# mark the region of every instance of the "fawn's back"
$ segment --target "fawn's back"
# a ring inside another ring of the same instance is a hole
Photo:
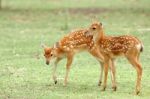
[[[127,35],[122,35],[124,36],[109,37],[109,36],[105,38],[103,39],[105,40],[98,41],[101,43],[99,44],[101,48],[103,48],[105,52],[110,52],[114,54],[114,55],[125,54],[129,51],[135,48],[138,50],[142,50],[138,48],[142,48],[138,46],[142,45],[141,44],[140,42],[136,37]]]
[[[59,44],[59,48],[63,50],[64,51],[72,51],[76,52],[86,50],[92,48],[94,45],[94,43],[92,39],[94,37],[90,36],[86,36],[85,33],[86,32],[88,31],[84,29],[80,30],[77,30],[73,32],[70,33],[58,42]]]

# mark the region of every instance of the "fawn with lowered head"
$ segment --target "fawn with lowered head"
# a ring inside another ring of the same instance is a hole
[[[133,67],[136,69],[137,73],[136,91],[136,94],[139,94],[141,87],[142,68],[139,60],[140,51],[141,53],[143,50],[143,45],[141,41],[135,37],[133,36],[128,35],[116,36],[106,36],[103,29],[102,23],[97,22],[93,22],[86,33],[87,36],[93,36],[93,39],[97,47],[98,45],[100,50],[100,51],[104,58],[104,81],[103,90],[105,90],[107,81],[108,70],[108,66],[110,62],[111,63],[113,79],[113,88],[115,91],[117,87],[116,86],[115,72],[114,61],[117,56],[122,56],[122,55],[126,57]]]
[[[64,85],[68,84],[67,83],[68,76],[70,69],[70,67],[72,63],[74,55],[79,52],[83,51],[87,51],[93,56],[101,63],[99,64],[102,64],[103,60],[103,57],[99,51],[99,49],[95,45],[92,39],[94,37],[92,36],[87,36],[85,35],[87,31],[86,29],[80,29],[82,30],[77,30],[68,34],[68,35],[62,38],[59,42],[55,43],[53,47],[47,47],[43,45],[44,49],[44,55],[46,60],[46,64],[48,65],[51,59],[56,58],[56,60],[54,64],[53,75],[53,79],[56,85],[57,81],[56,72],[56,70],[58,62],[64,58],[67,58],[66,71],[65,79],[64,81]],[[101,84],[103,71],[103,65],[101,65],[101,70],[99,81],[99,85]]]

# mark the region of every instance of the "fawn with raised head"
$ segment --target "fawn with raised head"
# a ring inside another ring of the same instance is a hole
[[[54,64],[53,75],[53,79],[56,85],[57,81],[56,72],[57,65],[60,60],[64,58],[67,58],[66,71],[65,79],[64,81],[64,85],[68,84],[67,83],[68,76],[70,69],[70,67],[72,63],[74,55],[79,52],[83,51],[87,51],[98,60],[101,65],[101,71],[100,75],[99,82],[98,84],[100,85],[102,80],[103,68],[102,61],[103,63],[103,57],[99,51],[99,49],[95,45],[92,39],[94,37],[92,36],[86,36],[85,33],[86,32],[88,31],[85,29],[81,30],[77,30],[68,34],[68,35],[62,38],[59,42],[55,43],[53,47],[49,47],[43,46],[44,48],[44,55],[46,60],[46,64],[48,65],[51,59],[56,58],[56,60]]]
[[[98,22],[93,22],[86,33],[87,36],[93,36],[93,39],[97,47],[98,46],[99,46],[100,52],[103,55],[104,59],[104,81],[103,90],[105,90],[107,81],[108,70],[108,66],[110,62],[111,64],[113,78],[113,88],[115,91],[117,87],[116,85],[115,72],[114,61],[117,56],[122,56],[122,55],[126,57],[133,67],[136,69],[137,73],[136,91],[136,94],[139,94],[141,87],[142,68],[139,60],[140,51],[141,53],[143,50],[143,45],[141,41],[135,37],[133,36],[128,35],[116,36],[106,36],[103,28],[102,23]]]

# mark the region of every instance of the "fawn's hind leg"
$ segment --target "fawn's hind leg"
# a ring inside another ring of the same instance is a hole
[[[103,70],[103,64],[104,58],[102,54],[100,52],[98,48],[98,47],[95,46],[92,50],[89,50],[89,51],[93,57],[94,57],[99,61],[100,65],[101,68],[99,69],[101,69],[100,72],[98,84],[98,86],[100,86],[102,82]]]
[[[137,77],[136,88],[135,92],[136,90],[136,94],[139,94],[140,93],[141,85],[142,69],[142,67],[139,61],[139,53],[134,52],[134,53],[127,56],[128,61],[129,61],[136,70],[137,72]]]
[[[73,53],[69,53],[67,56],[67,60],[66,69],[66,73],[64,82],[64,86],[66,86],[68,81],[68,77],[70,69],[73,59]]]
[[[115,66],[114,59],[111,59],[110,64],[111,75],[112,85],[113,90],[116,91],[117,89],[116,82],[116,78],[115,73],[116,75],[116,70]]]

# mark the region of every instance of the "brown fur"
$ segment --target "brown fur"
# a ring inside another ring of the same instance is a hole
[[[103,57],[99,51],[99,49],[95,45],[92,39],[94,37],[92,36],[87,36],[84,34],[88,31],[85,29],[81,30],[77,30],[68,34],[68,35],[64,37],[52,47],[51,48],[47,47],[44,47],[44,51],[45,55],[44,53],[46,59],[46,63],[49,64],[49,63],[52,58],[56,58],[55,64],[53,72],[53,79],[55,83],[57,83],[55,71],[56,71],[57,64],[61,59],[66,58],[67,58],[66,70],[66,74],[64,83],[65,85],[67,84],[68,74],[70,70],[70,67],[72,63],[74,55],[79,52],[82,51],[87,51],[93,56],[100,62],[101,65],[102,63]],[[100,76],[99,85],[101,84],[102,75],[103,71],[103,66],[101,66],[101,72]]]
[[[122,55],[126,57],[136,70],[137,72],[137,77],[136,90],[136,94],[138,94],[140,92],[141,84],[142,68],[139,61],[139,55],[143,48],[143,46],[140,40],[133,36],[128,35],[118,36],[110,37],[112,36],[106,36],[104,32],[102,24],[98,22],[94,22],[89,28],[88,32],[85,34],[88,35],[93,36],[94,41],[96,44],[96,46],[99,46],[100,52],[103,54],[104,58],[104,83],[103,90],[105,90],[106,86],[108,70],[108,66],[110,62],[113,67],[112,66],[113,77],[114,79],[113,88],[117,89],[116,88],[115,73],[114,60],[117,56],[121,56]]]

